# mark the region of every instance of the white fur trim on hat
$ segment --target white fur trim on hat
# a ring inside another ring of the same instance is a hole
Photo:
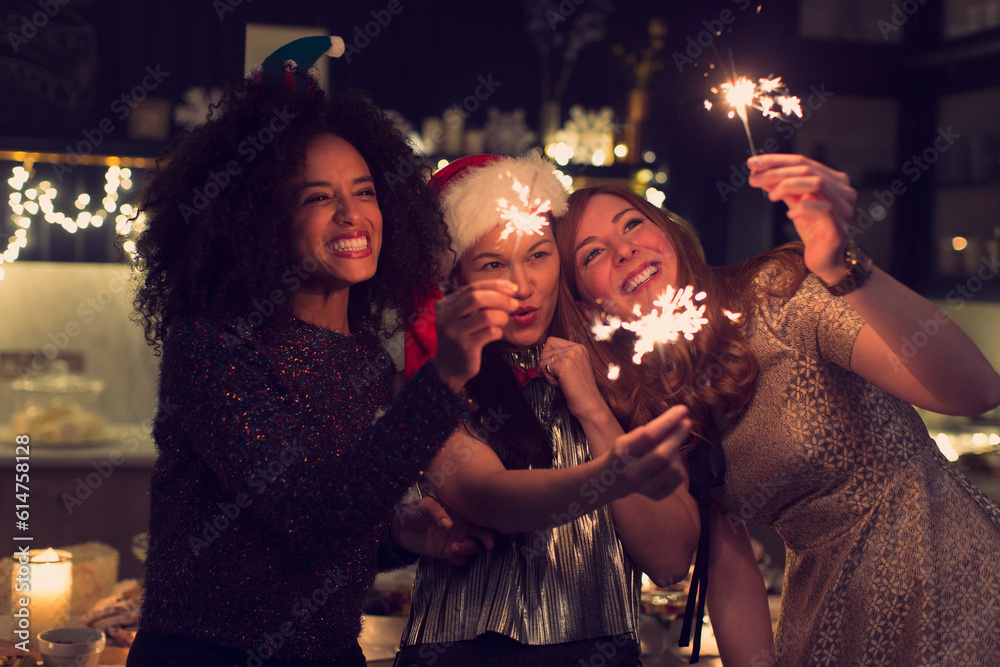
[[[555,164],[533,154],[521,157],[506,157],[481,167],[470,168],[467,172],[445,186],[440,201],[443,213],[452,241],[452,249],[457,259],[484,235],[502,222],[498,205],[500,199],[516,199],[518,195],[513,186],[515,178],[521,185],[530,187],[529,200],[549,201],[552,215],[557,217],[566,213],[568,193],[555,174]]]

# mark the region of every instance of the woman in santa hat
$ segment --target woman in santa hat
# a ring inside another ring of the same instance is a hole
[[[552,327],[560,296],[559,257],[548,215],[565,213],[567,194],[551,164],[538,157],[502,158],[478,155],[455,161],[434,176],[431,185],[439,194],[455,257],[448,281],[456,288],[503,278],[513,281],[518,302],[500,340],[484,348],[481,373],[465,386],[479,408],[465,428],[453,436],[425,472],[421,487],[459,514],[498,533],[493,550],[479,552],[464,567],[424,558],[420,562],[396,667],[458,665],[637,665],[640,652],[637,637],[641,571],[665,586],[686,577],[699,533],[698,509],[689,492],[683,453],[691,425],[681,406],[626,435],[599,393],[585,350]],[[436,348],[426,306],[410,325],[406,349],[409,374]],[[766,625],[756,652],[771,646],[766,605],[759,608]],[[730,531],[737,548],[750,549],[745,533]],[[758,601],[765,601],[763,585],[758,583]],[[751,555],[752,574],[761,582]]]

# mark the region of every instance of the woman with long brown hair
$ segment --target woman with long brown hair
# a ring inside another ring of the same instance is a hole
[[[711,525],[719,533],[746,520],[773,526],[785,541],[788,561],[774,657],[782,664],[943,664],[990,664],[1000,649],[1000,577],[994,564],[1000,560],[1000,511],[943,457],[910,404],[937,412],[974,416],[1000,404],[1000,378],[969,338],[932,304],[880,271],[847,233],[857,195],[845,175],[801,156],[774,154],[750,158],[751,184],[764,190],[772,201],[783,201],[802,240],[720,270],[709,268],[690,225],[631,193],[608,187],[574,192],[560,224],[559,246],[570,296],[580,302],[567,325],[585,329],[591,317],[634,319],[651,311],[667,286],[704,291],[706,326],[689,341],[683,339],[633,366],[626,332],[600,344],[584,336],[597,371],[615,362],[623,369],[617,381],[601,380],[607,401],[627,429],[678,403],[688,406],[695,435],[709,442],[717,429],[723,456],[716,456],[715,468],[724,481],[713,496],[727,514]],[[721,548],[714,558],[709,612],[724,617],[732,612],[732,597],[723,582],[731,553]],[[928,321],[937,326],[918,355],[907,355],[901,346]]]

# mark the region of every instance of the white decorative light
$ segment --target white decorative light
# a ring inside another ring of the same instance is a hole
[[[8,196],[8,207],[11,212],[10,218],[17,228],[9,239],[6,249],[0,255],[0,281],[6,275],[2,265],[17,261],[20,249],[25,248],[28,242],[27,230],[31,227],[32,217],[41,213],[44,220],[50,224],[58,225],[71,234],[90,227],[100,228],[107,216],[116,214],[116,230],[122,237],[143,229],[143,215],[131,220],[137,213],[135,208],[127,203],[118,206],[119,192],[131,190],[133,186],[131,169],[112,166],[108,168],[105,177],[104,197],[100,201],[102,207],[95,211],[87,209],[93,200],[89,194],[83,192],[75,198],[73,205],[77,212],[73,217],[55,209],[54,202],[59,193],[49,181],[41,181],[24,190],[31,176],[29,169],[22,165],[13,168],[11,177],[6,181],[13,191]],[[123,243],[123,248],[133,256],[135,251],[135,244],[130,240]]]
[[[648,188],[645,192],[645,199],[658,208],[662,206],[666,197],[665,193],[655,188]]]

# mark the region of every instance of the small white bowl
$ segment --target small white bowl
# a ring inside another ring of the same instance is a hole
[[[77,627],[73,628],[59,628],[39,633],[38,638],[39,647],[45,667],[97,667],[100,654],[105,649],[106,639],[103,632],[92,628]]]

